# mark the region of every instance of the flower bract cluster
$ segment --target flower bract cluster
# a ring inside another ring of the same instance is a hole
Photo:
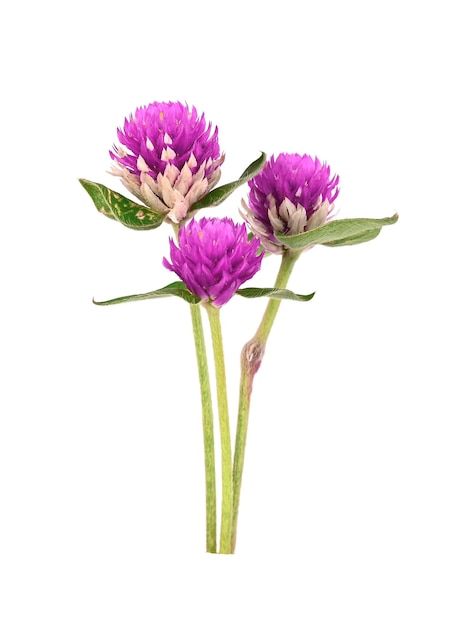
[[[243,216],[254,233],[261,238],[262,244],[268,251],[281,254],[284,248],[275,236],[275,233],[289,235],[298,234],[322,226],[333,214],[334,202],[339,192],[338,186],[339,176],[331,176],[329,166],[307,155],[291,154],[284,153],[269,159],[262,170],[248,183],[250,188],[248,204],[243,201]]]
[[[120,146],[114,145],[110,155],[114,162],[111,173],[120,177],[126,188],[147,205],[176,223],[181,222],[186,216],[191,206],[205,196],[216,184],[220,177],[220,167],[225,158],[220,152],[217,126],[213,132],[211,124],[207,124],[203,113],[199,118],[196,108],[189,108],[179,102],[155,102],[146,106],[137,108],[134,114],[125,119],[124,126],[117,131]]]
[[[165,267],[173,271],[180,277],[191,292],[205,301],[209,301],[218,307],[228,302],[243,283],[253,277],[260,268],[264,252],[258,253],[260,245],[259,239],[254,237],[249,242],[245,224],[237,225],[229,218],[203,218],[198,221],[194,219],[180,228],[178,247],[170,237],[170,252],[171,262],[164,258],[163,263]]]

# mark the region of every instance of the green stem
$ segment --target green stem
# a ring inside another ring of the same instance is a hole
[[[267,341],[282,300],[270,299],[267,306],[261,322],[254,336],[243,348],[241,355],[241,370],[237,428],[236,434],[233,471],[233,514],[231,544],[231,549],[234,553],[236,543],[240,496],[248,426],[251,397],[254,377],[260,366],[263,358]],[[294,266],[300,254],[286,250],[282,257],[280,268],[274,286],[281,289],[285,289]]]
[[[211,553],[217,553],[217,548],[216,480],[215,465],[214,438],[212,401],[207,357],[201,313],[199,306],[191,304],[190,307],[197,362],[202,409],[205,475],[206,503],[206,552]],[[181,224],[172,223],[177,241]]]
[[[215,364],[218,409],[221,441],[222,473],[222,501],[220,547],[220,554],[231,554],[231,541],[233,506],[233,489],[232,454],[229,417],[224,354],[220,318],[220,309],[210,304],[205,304],[209,319]]]
[[[259,327],[253,339],[258,340],[265,345],[268,338],[280,306],[282,300],[274,299],[269,299],[265,312]],[[274,287],[280,289],[286,288],[290,276],[296,262],[300,255],[300,252],[296,253],[292,251],[288,250],[282,255],[282,258],[279,270]]]
[[[190,305],[192,324],[195,344],[201,396],[203,429],[206,496],[206,550],[210,553],[217,553],[216,506],[216,488],[215,465],[214,438],[212,401],[208,369],[207,356],[202,321],[199,305]]]

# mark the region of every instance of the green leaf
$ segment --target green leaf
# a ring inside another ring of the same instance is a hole
[[[164,220],[164,216],[143,205],[138,204],[101,184],[84,179],[79,179],[79,181],[90,196],[99,212],[106,216],[119,222],[127,227],[138,230],[147,230],[154,229],[160,226]]]
[[[231,195],[233,191],[256,175],[263,167],[266,161],[266,155],[263,151],[260,157],[248,166],[241,175],[239,179],[216,188],[212,190],[203,198],[191,206],[190,211],[195,211],[203,208],[215,206],[223,202],[227,197]]]
[[[398,213],[391,217],[379,219],[365,218],[359,218],[336,220],[329,222],[318,228],[295,235],[276,235],[277,239],[287,248],[295,250],[301,250],[307,247],[319,244],[335,246],[336,245],[350,245],[371,240],[379,234],[382,226],[390,225],[396,223],[398,219]]]
[[[236,293],[242,297],[251,298],[268,297],[273,299],[301,301],[309,301],[314,297],[315,293],[304,295],[297,294],[287,289],[265,288],[245,288],[239,289]]]
[[[322,245],[330,247],[338,247],[348,245],[354,245],[358,244],[372,240],[378,236],[381,231],[381,228],[378,228],[366,231],[360,235],[356,236],[348,237],[347,238],[331,242]]]
[[[200,302],[200,298],[194,295],[190,292],[182,281],[176,281],[158,290],[142,294],[125,296],[105,301],[98,302],[93,300],[94,304],[104,306],[126,302],[160,298],[172,296],[176,296],[181,298],[191,304],[197,304]]]

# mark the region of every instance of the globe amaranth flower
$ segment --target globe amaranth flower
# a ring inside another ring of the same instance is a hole
[[[330,177],[330,170],[329,166],[307,155],[289,154],[281,154],[276,157],[272,156],[261,171],[249,182],[249,203],[242,202],[243,208],[242,216],[247,222],[250,228],[261,240],[263,247],[272,252],[281,254],[285,248],[275,237],[275,233],[288,235],[297,234],[319,227],[333,216],[334,202],[339,192],[338,186],[339,176]]]
[[[117,132],[121,146],[114,145],[110,155],[114,162],[111,173],[120,177],[127,189],[148,206],[160,213],[167,215],[172,222],[179,223],[184,219],[190,207],[207,194],[220,178],[220,168],[225,156],[220,154],[217,126],[211,135],[211,123],[206,123],[204,114],[199,117],[195,107],[190,109],[179,102],[155,102],[147,106],[138,108],[124,123],[123,128],[119,128]]]
[[[245,224],[237,225],[229,218],[203,218],[198,221],[194,219],[180,228],[178,247],[170,237],[170,251],[171,263],[164,257],[163,262],[164,266],[178,275],[191,292],[203,300],[212,302],[217,308],[228,302],[243,283],[253,277],[261,267],[264,251],[258,252],[260,241],[255,236],[249,242]]]

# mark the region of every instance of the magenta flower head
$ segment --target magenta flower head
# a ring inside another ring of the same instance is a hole
[[[193,294],[219,307],[228,302],[242,284],[254,276],[261,267],[264,251],[258,252],[260,241],[255,236],[249,242],[245,224],[237,225],[229,218],[203,218],[198,221],[194,219],[179,229],[179,246],[170,238],[170,249],[171,263],[165,257],[162,262],[166,268],[175,272]]]
[[[220,154],[217,126],[211,135],[211,123],[206,123],[204,113],[200,118],[195,108],[190,109],[179,102],[154,103],[138,108],[124,123],[123,128],[119,128],[117,132],[121,146],[114,145],[110,155],[114,162],[111,173],[120,177],[127,189],[148,206],[165,215],[173,222],[178,223],[184,219],[191,206],[205,196],[216,184],[220,177],[220,168],[225,156]]]
[[[279,154],[276,159],[273,155],[258,174],[249,181],[249,205],[244,202],[242,215],[251,229],[261,240],[263,246],[271,252],[281,254],[285,248],[275,237],[275,233],[288,235],[297,234],[322,226],[333,215],[334,201],[339,193],[337,176],[330,177],[330,167],[307,155],[289,154]]]

